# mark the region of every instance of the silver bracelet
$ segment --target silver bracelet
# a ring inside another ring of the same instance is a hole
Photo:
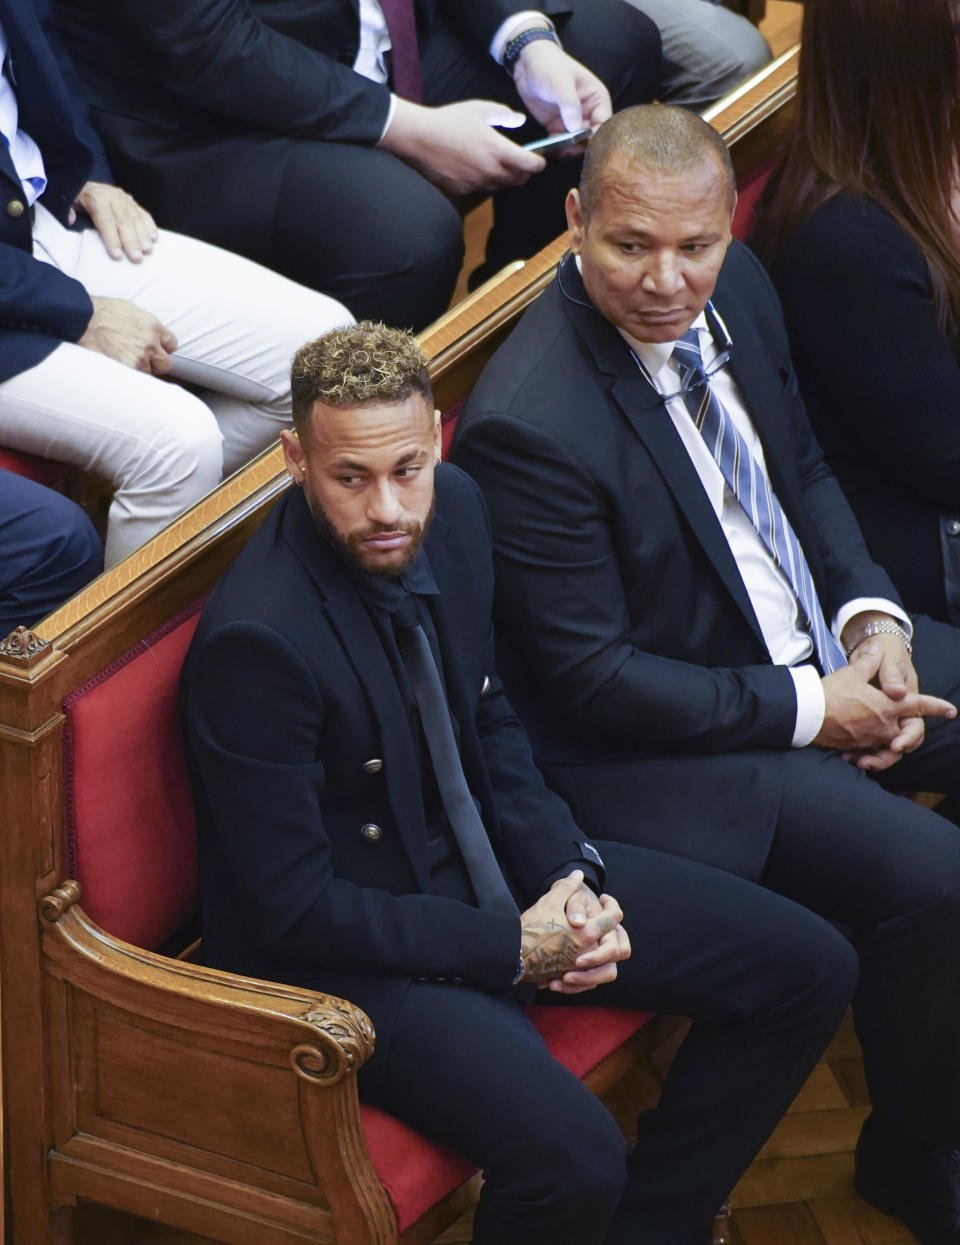
[[[859,640],[845,651],[848,658],[857,646],[865,640],[879,634],[889,634],[898,636],[902,641],[911,657],[913,653],[912,641],[906,629],[900,624],[894,621],[879,620],[867,623]]]

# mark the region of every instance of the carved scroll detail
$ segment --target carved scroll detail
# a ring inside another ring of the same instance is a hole
[[[39,900],[39,910],[42,917],[51,923],[55,923],[80,899],[82,892],[80,884],[72,879],[68,879],[52,892]]]
[[[318,1084],[333,1085],[358,1069],[372,1053],[375,1045],[375,1036],[372,1025],[362,1011],[341,1000],[323,995],[323,1006],[312,1009],[303,1015],[303,1019],[314,1027],[316,1042],[298,1044],[290,1053],[292,1068],[301,1078]]]
[[[36,661],[50,645],[50,641],[42,638],[34,632],[22,625],[17,627],[4,639],[0,641],[0,658],[22,665],[29,665]]]

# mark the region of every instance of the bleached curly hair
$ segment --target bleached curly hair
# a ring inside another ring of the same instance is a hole
[[[318,400],[329,406],[348,407],[405,401],[413,392],[423,395],[431,411],[433,402],[427,360],[416,339],[408,332],[371,321],[362,321],[353,326],[334,329],[306,344],[297,353],[292,364],[291,383],[293,421],[299,435],[307,430],[314,403]]]

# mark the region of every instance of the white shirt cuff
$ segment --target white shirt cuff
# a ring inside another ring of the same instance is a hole
[[[389,106],[386,120],[381,133],[380,142],[386,134],[394,118],[397,105],[397,98],[395,94],[391,93]]]
[[[791,746],[795,748],[807,747],[821,730],[825,713],[825,698],[819,672],[816,667],[809,663],[787,668],[794,682],[797,701],[797,716]]]
[[[543,13],[534,10],[530,10],[513,14],[505,20],[497,30],[494,35],[489,48],[490,56],[501,65],[506,47],[519,27],[534,19],[555,31],[554,23]]]
[[[900,607],[888,600],[880,598],[857,598],[845,604],[838,612],[833,622],[831,630],[838,643],[844,627],[849,620],[861,612],[872,611],[887,613],[899,621],[906,631],[909,639],[913,638],[913,623]]]

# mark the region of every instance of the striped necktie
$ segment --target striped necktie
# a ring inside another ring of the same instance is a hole
[[[422,85],[414,6],[414,0],[378,0],[388,28],[391,42],[391,63],[393,88],[398,96],[417,103],[422,102]]]
[[[824,674],[829,674],[847,664],[843,652],[827,626],[818,598],[810,569],[798,539],[779,503],[765,472],[751,454],[745,440],[712,390],[704,368],[697,329],[690,329],[675,345],[672,357],[677,364],[683,386],[682,397],[689,412],[739,504],[756,529],[767,549],[791,586],[814,644],[819,663]]]

